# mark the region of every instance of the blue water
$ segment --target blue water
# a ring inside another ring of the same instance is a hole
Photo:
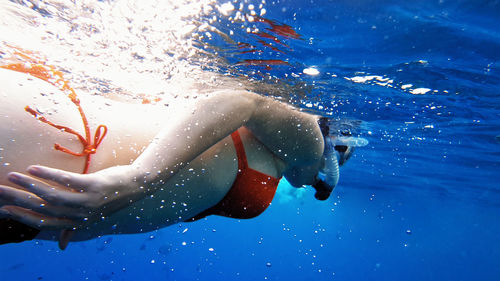
[[[345,119],[363,121],[356,132],[370,141],[370,145],[358,149],[341,171],[340,183],[327,202],[316,201],[311,190],[300,196],[288,192],[291,188],[284,180],[271,207],[258,218],[243,221],[214,217],[194,223],[181,224],[146,234],[104,237],[83,243],[73,243],[62,253],[54,242],[33,241],[18,245],[7,245],[0,248],[0,280],[500,280],[500,222],[500,35],[500,1],[381,1],[369,0],[343,1],[282,1],[267,1],[265,18],[291,26],[301,35],[301,39],[283,39],[290,47],[284,53],[269,51],[259,55],[238,54],[214,37],[213,44],[227,50],[220,53],[232,64],[246,58],[285,59],[290,65],[257,70],[281,78],[292,71],[300,77],[288,80],[288,85],[306,85],[307,91],[292,100],[308,111],[307,101],[323,105],[322,113]],[[393,80],[389,85],[374,79],[359,84],[345,78],[364,77],[374,75]],[[233,36],[252,44],[256,39],[241,32]],[[312,66],[320,72],[315,76],[304,75],[301,70]],[[411,89],[428,88],[426,94],[412,94]],[[250,73],[243,65],[238,71]],[[220,22],[221,31],[228,26]]]

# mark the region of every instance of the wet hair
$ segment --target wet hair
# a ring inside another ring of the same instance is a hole
[[[324,117],[320,117],[318,121],[319,126],[321,130],[321,132],[323,136],[324,137],[328,136],[330,132],[330,118]]]
[[[322,116],[318,119],[318,123],[323,134],[323,136],[332,135],[336,135],[347,136],[356,135],[358,130],[362,125],[362,121],[354,119],[337,119],[330,117],[326,117]]]

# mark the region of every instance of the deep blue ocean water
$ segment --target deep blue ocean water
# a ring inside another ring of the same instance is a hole
[[[155,232],[135,235],[109,236],[82,243],[72,243],[65,252],[59,250],[56,243],[43,241],[1,246],[0,251],[0,280],[500,280],[500,138],[500,1],[387,1],[362,0],[314,1],[266,1],[266,18],[292,27],[301,35],[301,39],[283,39],[290,47],[285,53],[269,52],[251,57],[229,51],[220,54],[234,64],[245,58],[286,60],[290,65],[274,67],[267,71],[279,78],[290,72],[299,74],[290,84],[305,83],[310,89],[299,103],[308,110],[307,101],[323,105],[324,112],[340,118],[363,121],[355,132],[369,140],[370,145],[358,149],[341,171],[340,181],[331,198],[324,202],[316,201],[311,190],[299,195],[287,191],[293,188],[283,181],[271,207],[258,218],[243,221],[214,217],[194,223],[183,223]],[[301,70],[312,67],[320,73],[314,76],[304,74]],[[429,89],[421,95],[414,89]],[[233,36],[244,38],[244,33]]]

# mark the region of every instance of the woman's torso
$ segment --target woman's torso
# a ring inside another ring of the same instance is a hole
[[[48,83],[21,73],[0,69],[0,78],[4,86],[0,93],[0,119],[2,164],[0,168],[0,183],[10,185],[6,180],[6,174],[11,171],[24,171],[29,164],[40,164],[81,173],[85,162],[85,157],[77,157],[53,150],[53,144],[57,142],[76,151],[81,150],[81,144],[73,137],[36,120],[22,109],[27,105],[40,110],[52,122],[71,127],[83,133],[82,121],[75,107],[64,94]],[[157,192],[152,196],[139,201],[84,230],[79,230],[75,236],[76,240],[87,239],[100,235],[115,233],[133,233],[154,230],[189,218],[218,203],[230,189],[236,177],[238,166],[237,156],[232,139],[228,136],[202,154],[177,174]],[[166,106],[162,103],[155,105],[128,104],[110,101],[101,97],[81,95],[82,106],[88,116],[91,133],[100,124],[105,124],[108,128],[108,134],[91,160],[90,171],[96,171],[110,166],[128,164],[137,157],[161,128],[171,122],[175,122],[175,111],[180,110],[189,110],[189,103],[177,103]],[[280,177],[286,165],[275,156],[244,127],[239,130],[246,154],[249,167],[276,178]]]

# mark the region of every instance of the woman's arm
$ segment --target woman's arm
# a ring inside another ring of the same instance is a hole
[[[168,124],[157,136],[144,152],[137,159],[132,165],[136,171],[133,177],[142,178],[146,184],[149,192],[154,192],[158,181],[164,181],[203,152],[242,126],[247,127],[259,141],[265,145],[275,155],[286,163],[287,168],[316,166],[323,153],[324,144],[322,135],[315,116],[298,111],[290,106],[270,98],[266,98],[248,91],[227,91],[221,92],[206,100],[202,100],[192,112],[188,112],[173,124]]]

